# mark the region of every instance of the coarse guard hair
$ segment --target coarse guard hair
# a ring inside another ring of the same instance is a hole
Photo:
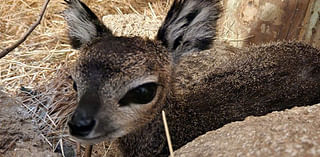
[[[98,37],[105,36],[112,36],[112,34],[111,30],[106,27],[90,9],[82,2],[78,0],[65,0],[65,2],[68,7],[69,8],[64,11],[64,17],[68,25],[69,29],[69,37],[71,41],[71,46],[76,49],[79,49],[82,45],[90,42],[94,39]]]
[[[220,15],[221,10],[220,1],[218,0],[175,0],[172,5],[162,25],[158,31],[157,40],[162,41],[163,45],[167,47],[170,51],[174,53],[175,59],[178,59],[182,54],[198,51],[205,50],[211,48],[212,43],[216,35],[216,29],[217,21]]]

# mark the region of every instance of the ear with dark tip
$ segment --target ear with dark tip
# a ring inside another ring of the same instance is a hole
[[[183,55],[185,53],[204,50],[209,49],[212,45],[212,43],[216,35],[216,24],[221,12],[220,1],[218,0],[175,0],[172,5],[162,25],[158,31],[157,40],[162,41],[163,45],[167,47],[169,51],[173,52],[176,57]]]
[[[67,8],[64,12],[64,17],[67,22],[69,29],[69,39],[70,37],[72,47],[76,49],[80,48],[82,45],[87,43],[93,40],[94,38],[102,36],[111,36],[112,34],[111,30],[106,27],[90,9],[82,2],[78,0],[65,0],[67,7]]]

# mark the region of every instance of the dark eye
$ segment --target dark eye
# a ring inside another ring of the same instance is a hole
[[[128,91],[124,97],[119,101],[120,106],[125,106],[133,103],[134,104],[146,104],[152,101],[154,98],[156,94],[157,90],[157,84],[155,83],[146,83]]]
[[[75,81],[73,81],[73,88],[76,92],[77,90],[77,86]]]

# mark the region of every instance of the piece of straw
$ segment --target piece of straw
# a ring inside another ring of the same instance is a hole
[[[173,157],[174,157],[174,155],[171,141],[168,127],[166,119],[166,116],[164,111],[162,111],[162,116],[164,124],[165,130],[166,135],[169,149],[170,153],[170,156]]]

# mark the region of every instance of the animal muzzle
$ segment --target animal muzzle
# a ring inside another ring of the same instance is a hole
[[[69,129],[71,135],[77,137],[85,137],[89,135],[93,130],[96,124],[96,120],[92,117],[87,115],[85,112],[77,111],[73,114],[73,115],[71,119],[68,123]]]
[[[97,124],[95,117],[101,105],[99,96],[96,89],[88,89],[81,97],[77,108],[72,116],[71,120],[68,123],[70,134],[76,137],[87,137],[94,129]]]

